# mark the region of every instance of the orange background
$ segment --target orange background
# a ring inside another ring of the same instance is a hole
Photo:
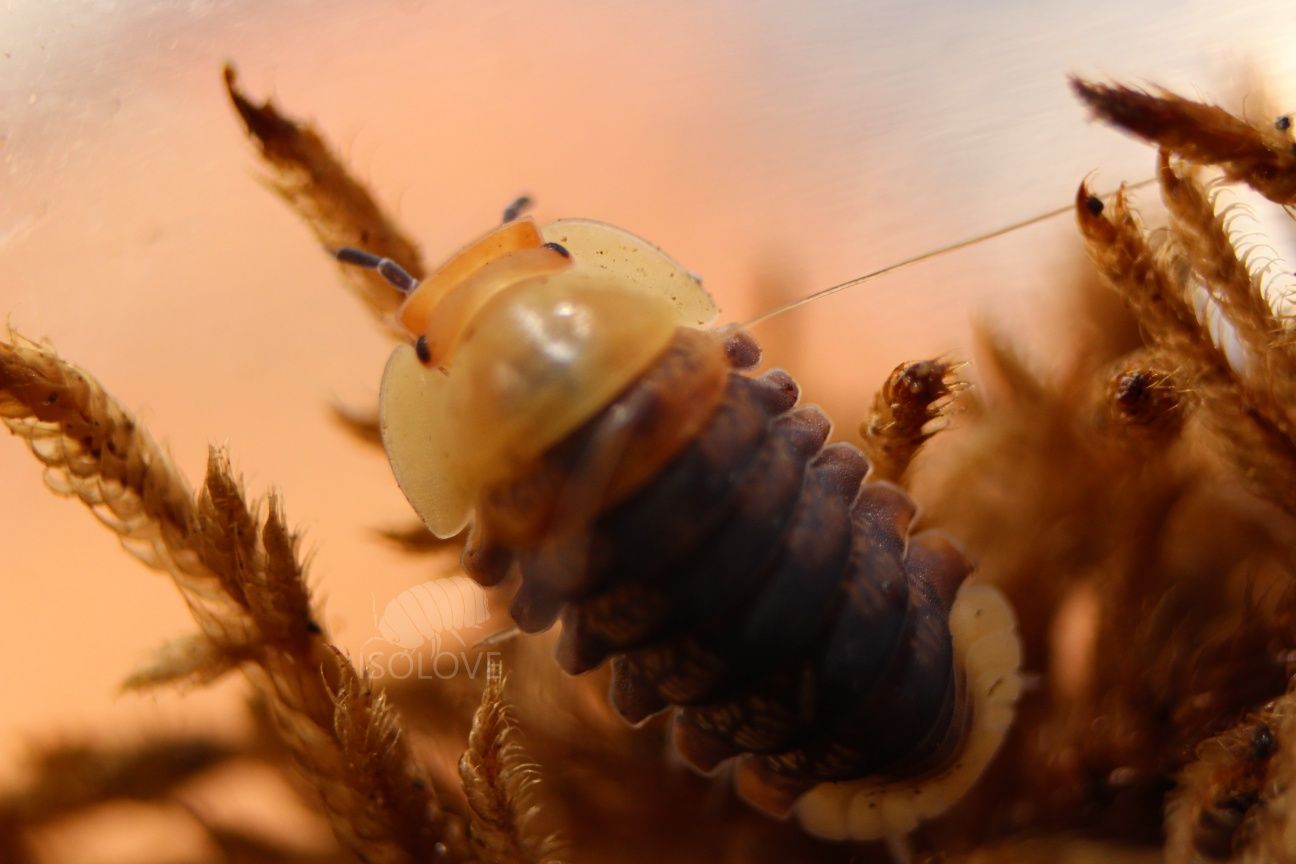
[[[1201,96],[1232,97],[1250,68],[1264,70],[1284,106],[1296,107],[1296,29],[1285,4],[1185,4],[741,2],[454,4],[444,2],[103,4],[25,0],[0,14],[0,311],[25,335],[50,338],[64,355],[92,371],[166,443],[192,479],[200,478],[208,444],[227,446],[253,492],[282,488],[290,521],[304,529],[331,628],[354,651],[376,633],[371,609],[431,574],[375,541],[368,528],[400,522],[408,511],[383,462],[327,422],[328,400],[369,407],[388,345],[295,218],[257,183],[258,167],[221,91],[220,64],[234,61],[248,90],[316,123],[424,248],[430,264],[497,220],[500,208],[523,190],[537,197],[540,219],[587,214],[646,235],[703,276],[731,320],[928,249],[1067,203],[1081,177],[1098,168],[1100,189],[1151,174],[1151,151],[1088,122],[1064,83],[1069,72],[1161,83]],[[17,440],[0,444],[0,654],[7,658],[0,695],[0,766],[31,742],[83,730],[210,728],[237,714],[238,681],[187,695],[117,696],[117,682],[156,645],[193,627],[169,581],[133,562],[81,507],[45,493],[36,463]],[[1065,216],[801,309],[755,331],[849,435],[885,374],[900,361],[943,353],[966,356],[970,318],[985,317],[1030,343],[1046,364],[1060,307],[1056,290],[1081,252]]]

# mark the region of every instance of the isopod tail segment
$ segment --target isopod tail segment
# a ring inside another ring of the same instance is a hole
[[[514,218],[464,248],[408,295],[397,316],[413,342],[396,348],[384,372],[379,413],[383,439],[399,485],[433,533],[447,538],[472,525],[462,563],[483,586],[517,577],[510,613],[522,632],[542,631],[562,618],[558,660],[572,674],[612,661],[612,704],[631,723],[673,709],[676,749],[701,772],[733,763],[739,792],[755,806],[777,816],[793,812],[808,830],[823,837],[865,839],[900,836],[961,798],[990,760],[1005,735],[1019,690],[1020,650],[1011,609],[994,587],[964,581],[971,567],[947,539],[930,532],[909,537],[916,506],[898,486],[865,480],[869,461],[851,444],[825,445],[831,423],[817,408],[798,406],[798,385],[781,370],[754,375],[760,348],[742,331],[706,329],[717,309],[696,278],[653,245],[616,227],[588,220],[563,220],[539,227],[529,218]]]

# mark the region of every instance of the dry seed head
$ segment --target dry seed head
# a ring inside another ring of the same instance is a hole
[[[935,432],[931,424],[943,415],[951,403],[948,398],[956,386],[953,364],[938,360],[928,360],[902,364],[894,369],[875,397],[869,417],[859,428],[864,450],[872,465],[872,479],[901,480],[919,449]]]
[[[1242,477],[1256,493],[1296,514],[1296,443],[1285,430],[1289,423],[1284,410],[1262,392],[1247,386],[1239,377],[1187,301],[1182,276],[1175,273],[1191,260],[1175,235],[1168,235],[1160,250],[1153,250],[1123,194],[1118,193],[1112,205],[1096,215],[1088,205],[1091,194],[1082,183],[1076,196],[1076,217],[1090,257],[1106,281],[1125,299],[1149,342],[1157,349],[1201,407],[1200,415],[1222,451],[1235,463]],[[1161,182],[1172,186],[1179,181],[1167,164],[1162,167]]]
[[[1185,413],[1182,394],[1169,373],[1142,362],[1150,358],[1136,357],[1121,363],[1119,368],[1108,381],[1107,401],[1117,421],[1129,432],[1161,441],[1173,440],[1182,428]]]

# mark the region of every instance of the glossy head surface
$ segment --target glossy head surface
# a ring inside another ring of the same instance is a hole
[[[422,359],[409,344],[396,348],[383,375],[380,416],[383,440],[398,483],[421,517],[437,536],[451,536],[466,526],[476,492],[552,446],[594,414],[663,351],[677,326],[700,326],[715,318],[716,305],[692,274],[652,244],[614,226],[590,220],[559,220],[539,230],[529,218],[511,221],[465,247],[413,291],[398,314],[400,324],[425,349]]]

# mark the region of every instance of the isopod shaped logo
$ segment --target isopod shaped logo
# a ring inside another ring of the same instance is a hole
[[[467,576],[455,575],[429,581],[403,591],[388,602],[380,615],[375,611],[375,624],[381,639],[404,651],[414,651],[430,643],[432,655],[441,652],[443,634],[449,634],[465,648],[467,644],[459,631],[478,627],[489,618],[486,594],[480,585]]]

